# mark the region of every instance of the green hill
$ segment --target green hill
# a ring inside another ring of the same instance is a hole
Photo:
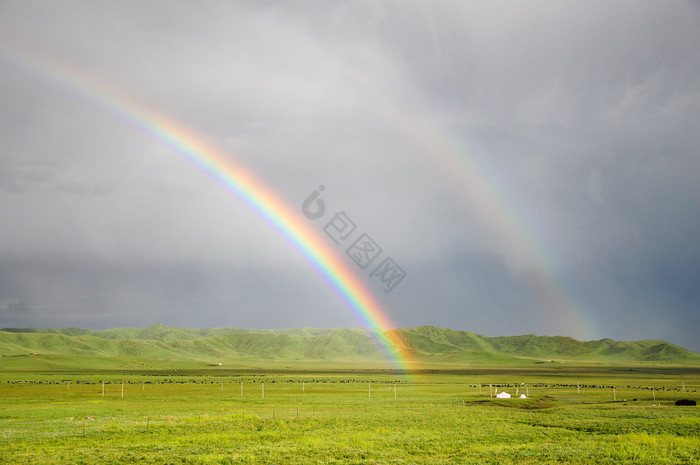
[[[147,328],[120,328],[98,331],[76,328],[47,329],[15,328],[0,330],[0,366],[9,369],[14,366],[43,366],[54,367],[96,364],[101,367],[168,365],[179,366],[194,364],[218,365],[222,363],[229,367],[248,362],[310,362],[317,361],[361,364],[365,362],[381,362],[384,358],[372,334],[364,329],[321,329],[253,330],[238,328],[189,329],[155,325]],[[661,340],[617,341],[610,340],[580,341],[572,338],[528,335],[503,337],[487,337],[469,332],[426,326],[393,330],[391,335],[414,360],[425,363],[485,365],[520,365],[552,361],[699,363],[700,355]]]

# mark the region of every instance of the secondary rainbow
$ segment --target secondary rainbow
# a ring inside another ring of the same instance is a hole
[[[258,213],[307,259],[361,321],[373,332],[380,348],[397,369],[405,370],[409,368],[410,356],[392,331],[395,327],[386,315],[385,311],[358,277],[338,254],[309,224],[307,220],[273,191],[228,155],[200,136],[175,120],[137,103],[128,97],[60,62],[43,59],[27,54],[13,53],[6,49],[0,49],[0,59],[23,71],[88,100],[153,136],[193,163],[237,195]]]
[[[476,215],[484,228],[498,240],[507,257],[515,263],[526,266],[526,281],[540,302],[549,321],[548,330],[585,339],[592,339],[598,336],[598,332],[575,296],[571,288],[557,272],[556,255],[551,249],[543,231],[537,227],[534,216],[512,191],[510,187],[489,164],[485,156],[465,147],[463,143],[447,131],[444,124],[436,124],[426,111],[414,102],[397,102],[390,99],[387,92],[379,92],[366,84],[365,89],[372,97],[381,115],[398,127],[406,136],[462,194],[461,198]]]

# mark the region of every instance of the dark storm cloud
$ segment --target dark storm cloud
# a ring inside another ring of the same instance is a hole
[[[698,185],[700,141],[695,127],[700,113],[700,11],[692,3],[622,2],[373,2],[341,4],[207,2],[196,6],[185,3],[64,3],[4,2],[0,6],[0,212],[3,222],[0,246],[0,326],[142,326],[157,322],[182,325],[325,326],[358,324],[342,302],[298,252],[240,199],[153,137],[74,88],[59,85],[49,69],[27,74],[8,54],[34,56],[77,71],[84,78],[116,90],[185,124],[256,174],[296,207],[322,183],[329,212],[344,211],[408,272],[405,281],[389,294],[358,270],[398,325],[434,324],[495,335],[529,333],[624,338],[663,338],[700,350],[697,344],[700,262]],[[447,173],[415,131],[428,127],[428,136],[450,142],[454,155],[490,169],[475,174],[498,188],[508,206],[492,216],[512,215],[521,234],[506,245],[490,230],[489,219],[473,205],[492,200],[465,198],[465,173]],[[553,326],[528,277],[533,273],[553,277],[598,334]],[[13,302],[22,303],[26,311],[10,311]],[[322,235],[324,220],[310,223]]]

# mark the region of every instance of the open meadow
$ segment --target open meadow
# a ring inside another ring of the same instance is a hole
[[[283,464],[700,465],[700,129],[700,0],[662,1],[372,1],[0,0],[0,465]]]
[[[677,399],[699,400],[700,371],[699,367],[640,364],[634,367],[581,365],[564,367],[486,368],[436,371],[405,375],[385,371],[285,369],[232,371],[213,368],[185,371],[80,371],[64,372],[4,371],[0,376],[0,464],[90,464],[159,463],[214,464],[253,463],[539,463],[657,464],[700,463],[700,409],[673,405]],[[495,399],[496,390],[511,393],[512,399]],[[514,398],[525,393],[528,399]]]

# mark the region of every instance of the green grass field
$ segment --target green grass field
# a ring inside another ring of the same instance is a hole
[[[657,464],[700,463],[700,410],[696,407],[676,407],[674,401],[681,398],[699,400],[700,370],[697,366],[640,364],[624,366],[582,365],[517,368],[476,367],[468,370],[438,371],[408,376],[380,370],[283,369],[223,370],[212,367],[179,371],[73,369],[46,371],[20,371],[20,367],[0,373],[0,464],[92,464],[361,463],[542,463]],[[489,396],[489,384],[513,394],[528,393],[529,399],[496,399]]]

